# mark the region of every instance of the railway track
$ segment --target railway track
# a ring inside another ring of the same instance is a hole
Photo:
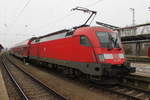
[[[21,98],[22,96],[23,100],[44,100],[42,99],[47,100],[68,100],[65,97],[53,90],[49,88],[45,85],[39,80],[35,78],[30,74],[26,72],[22,69],[21,69],[16,65],[9,60],[4,56],[3,55],[2,62],[2,63],[9,75],[11,79],[15,84],[17,88],[20,92],[21,94]]]
[[[120,94],[133,99],[140,100],[150,100],[150,77],[145,76],[141,76],[141,75],[134,73],[136,74],[131,74],[127,76],[125,76],[121,82],[120,83],[120,84],[114,87],[108,88],[109,91],[114,92],[118,94]]]
[[[150,100],[150,78],[146,77],[148,78],[146,78],[142,76],[134,75],[130,75],[125,77],[124,77],[122,81],[121,80],[120,84],[112,86],[101,87],[101,86],[99,87],[98,85],[99,88],[110,92],[111,93],[112,93],[116,94],[121,95],[126,98],[130,100]]]
[[[122,81],[119,81],[121,82],[117,85],[109,88],[105,88],[106,90],[119,94],[132,99],[139,100],[150,100],[150,77],[144,76],[142,76],[138,74],[134,73],[135,74],[126,75],[128,76],[123,77]]]
[[[110,91],[108,92],[112,93],[123,96],[128,99],[141,100],[150,100],[150,78],[145,78],[142,76],[134,75],[130,75],[125,77],[124,77],[123,81],[118,85],[110,87],[102,87],[96,86],[95,89],[96,91],[97,88],[100,89],[107,91]]]
[[[127,56],[127,60],[131,62],[143,62],[150,63],[150,57],[142,56]]]
[[[116,94],[121,95],[127,98],[127,100],[129,99],[132,100],[132,99],[135,100],[150,100],[150,94],[146,92],[144,92],[140,90],[133,88],[120,85],[116,85],[118,86],[115,86],[107,88],[103,88],[103,89],[111,92],[111,93],[115,93]]]

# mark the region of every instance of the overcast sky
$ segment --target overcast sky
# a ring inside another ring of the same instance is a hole
[[[132,24],[132,13],[130,9],[128,8],[134,8],[135,10],[135,19],[136,19],[135,23],[137,24],[141,24],[150,22],[150,10],[148,10],[148,7],[150,7],[150,1],[148,0],[0,0],[0,43],[6,47],[9,47],[17,43],[27,39],[33,36],[37,36],[44,35],[48,33],[60,30],[65,28],[69,28],[73,26],[80,25],[88,18],[89,14],[87,14],[80,12],[75,11],[71,11],[71,9],[76,7],[77,6],[86,7],[93,10],[97,11],[98,13],[95,19],[95,21],[98,21],[110,24],[121,27],[128,26]],[[94,21],[93,24],[91,25],[96,25]]]

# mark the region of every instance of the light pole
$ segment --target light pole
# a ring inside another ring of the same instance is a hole
[[[130,8],[130,9],[132,12],[132,24],[134,27],[135,23],[135,9],[134,8]]]

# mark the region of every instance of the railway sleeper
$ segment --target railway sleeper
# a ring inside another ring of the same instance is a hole
[[[135,76],[134,77],[132,76],[133,77],[129,76],[127,78],[126,76],[120,84],[121,85],[130,87],[138,89],[143,91],[148,92],[150,93],[150,83],[149,78],[147,81],[143,76],[143,80],[140,76],[140,78]],[[136,78],[135,79],[135,77],[136,77]]]

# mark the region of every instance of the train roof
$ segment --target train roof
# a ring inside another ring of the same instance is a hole
[[[66,29],[62,29],[64,30],[61,30],[47,34],[39,37],[36,37],[40,39],[41,38],[47,37],[53,35],[62,33],[70,31],[71,30]]]
[[[103,31],[112,32],[113,30],[109,28],[105,27],[96,26],[93,26],[89,27],[83,27],[76,30],[86,30],[84,29],[89,30],[99,30]]]
[[[88,29],[86,30],[97,29],[101,29],[103,31],[107,31],[111,32],[114,31],[110,29],[105,27],[93,26],[86,26],[88,25],[84,26],[74,27],[71,29],[64,29],[54,32],[41,36],[37,37],[37,39],[39,39],[47,37],[52,35],[59,34],[66,32],[69,32],[78,30],[82,29],[80,30]]]
[[[33,39],[40,39],[48,37],[54,35],[61,34],[67,32],[69,33],[75,31],[79,31],[79,30],[83,32],[84,32],[86,28],[87,32],[88,30],[92,30],[95,29],[96,31],[96,29],[109,32],[112,32],[113,30],[105,27],[95,26],[81,25],[82,26],[78,26],[71,28],[73,29],[64,29],[54,32],[41,36],[40,36]],[[76,34],[74,34],[74,35],[78,35]],[[72,35],[73,35],[73,34],[72,34]]]
[[[31,37],[33,38],[28,39],[14,45],[13,47],[24,46],[28,44],[30,40],[31,41],[35,39],[37,38],[35,37]]]
[[[25,40],[22,42],[15,44],[14,47],[23,46],[28,44],[29,40],[30,39],[26,40]]]

